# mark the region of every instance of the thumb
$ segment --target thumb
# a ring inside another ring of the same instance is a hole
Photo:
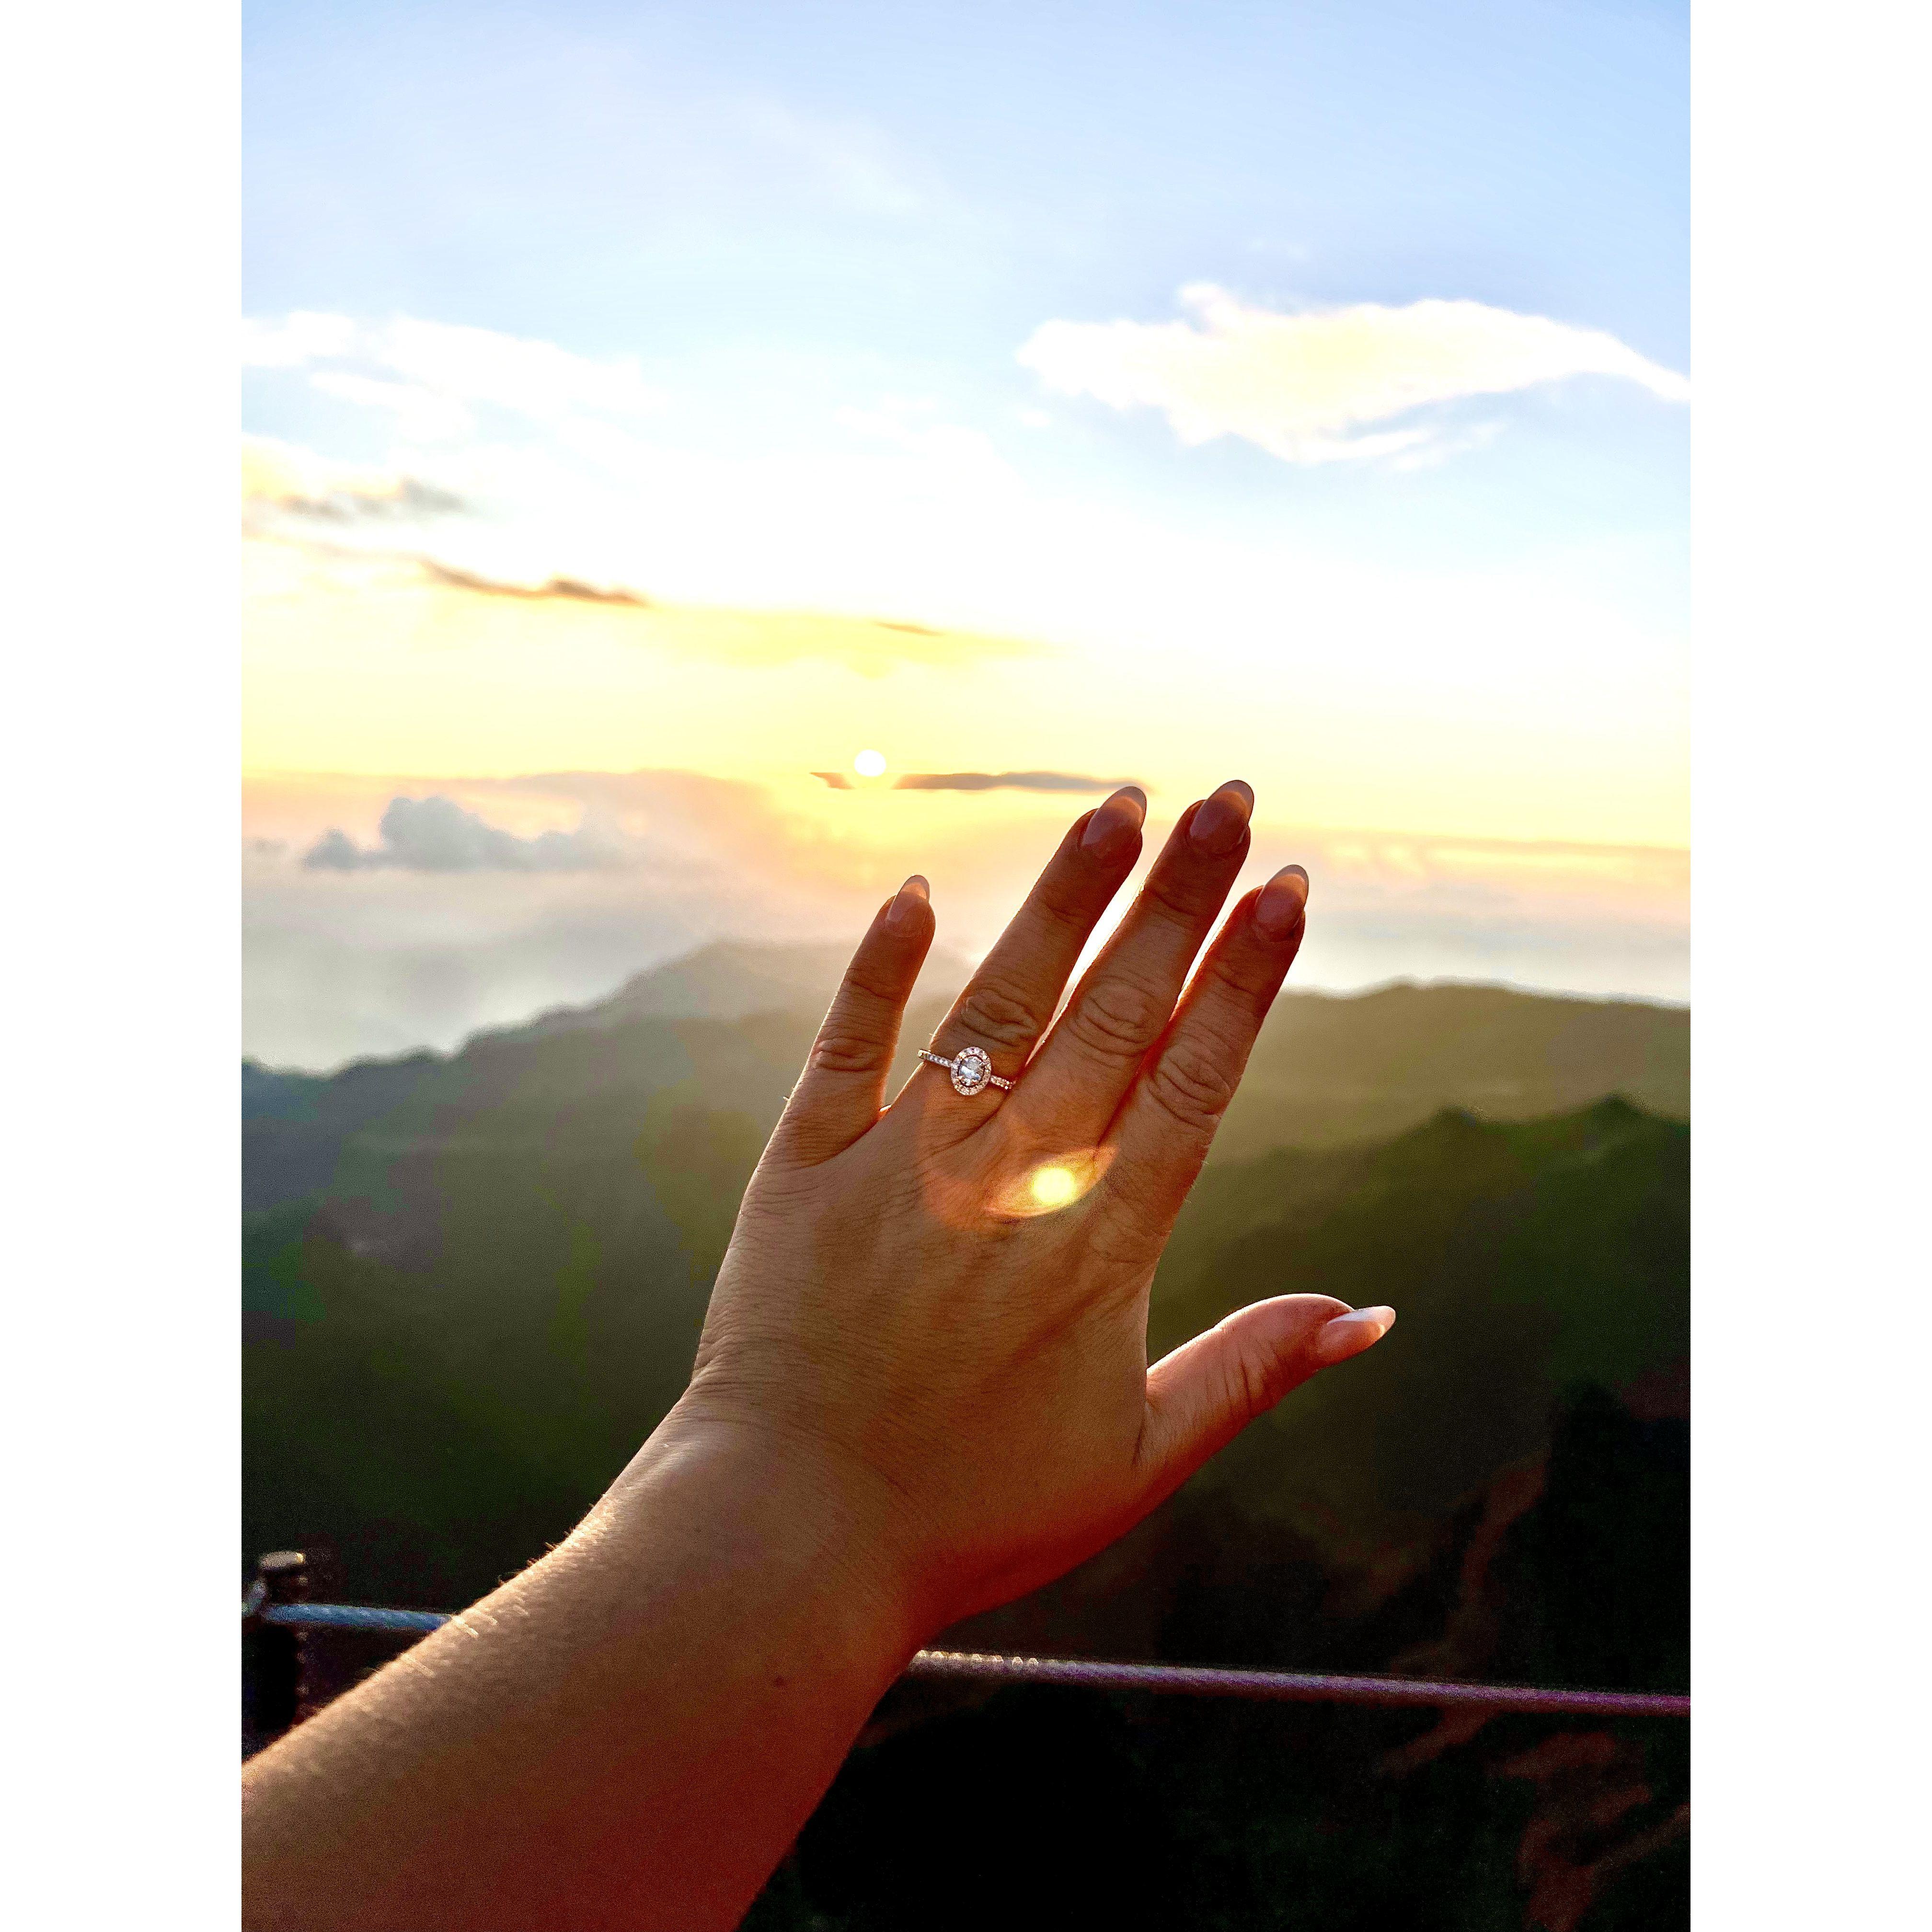
[[[1313,1374],[1366,1350],[1394,1325],[1396,1312],[1386,1306],[1354,1310],[1332,1297],[1301,1294],[1280,1297],[1248,1306],[1170,1353],[1148,1372],[1148,1416],[1139,1454],[1150,1509],[1246,1426]]]

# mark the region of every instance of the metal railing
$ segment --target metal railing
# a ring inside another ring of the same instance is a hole
[[[1049,1685],[1268,1701],[1326,1702],[1388,1707],[1473,1707],[1528,1713],[1688,1718],[1688,1694],[1583,1690],[1390,1676],[1243,1670],[926,1650],[915,1654],[905,1673],[907,1678]],[[456,1613],[310,1602],[307,1560],[302,1552],[284,1551],[264,1556],[242,1609],[250,1671],[250,1731],[263,1744],[309,1714],[310,1690],[305,1668],[305,1634],[322,1630],[422,1636],[449,1622]]]

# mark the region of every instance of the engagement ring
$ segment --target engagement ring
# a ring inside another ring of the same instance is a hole
[[[948,1070],[954,1090],[963,1097],[971,1097],[989,1086],[1011,1091],[1016,1082],[993,1074],[988,1053],[977,1046],[968,1046],[950,1060],[928,1049],[920,1049],[920,1059]]]

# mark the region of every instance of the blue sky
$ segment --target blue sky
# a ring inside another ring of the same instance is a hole
[[[1333,542],[1380,548],[1387,478],[1301,473],[1227,439],[1178,463],[1159,420],[1078,413],[1042,438],[1012,420],[1039,398],[1014,352],[1048,317],[1166,319],[1184,284],[1214,283],[1264,306],[1462,298],[1606,330],[1669,368],[1688,368],[1688,22],[1676,7],[1592,4],[1109,6],[306,6],[264,3],[248,14],[245,295],[250,314],[416,314],[643,360],[718,443],[808,446],[838,402],[878,393],[915,394],[979,422],[1036,473],[1098,491],[1160,498],[1177,516],[1297,519]],[[1681,554],[1684,498],[1683,414],[1588,383],[1512,400],[1510,435],[1400,492],[1404,544],[1492,549],[1639,534]],[[264,426],[357,440],[344,414],[250,398]]]
[[[938,822],[787,790],[876,746],[894,769],[1132,772],[1177,801],[1241,771],[1288,854],[1312,838],[1370,893],[1341,984],[1416,968],[1668,994],[1684,973],[1678,859],[1606,911],[1609,860],[1564,874],[1438,875],[1418,853],[1539,848],[1677,852],[1688,842],[1688,15],[1680,6],[1554,0],[1478,4],[291,5],[260,0],[245,20],[244,427],[248,437],[248,763],[274,783],[275,836],[302,850],[308,773],[358,774],[344,830],[370,849],[386,796],[436,783],[497,824],[529,789],[460,794],[458,778],[672,769],[770,798],[851,862],[800,932],[841,929],[851,893],[916,865]],[[294,925],[340,932],[403,887],[378,871],[261,882],[257,906],[305,892]],[[1428,944],[1388,908],[1418,879],[1434,896]],[[1015,881],[987,860],[968,950]],[[951,806],[963,866],[988,800]],[[538,885],[482,880],[496,921]],[[589,608],[557,580],[629,598]]]

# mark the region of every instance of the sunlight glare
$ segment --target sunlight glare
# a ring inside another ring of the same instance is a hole
[[[1039,1168],[1031,1178],[1030,1190],[1034,1200],[1043,1208],[1064,1206],[1073,1199],[1079,1190],[1078,1178],[1066,1167],[1048,1165]]]
[[[876,778],[884,775],[887,767],[887,761],[883,754],[874,749],[862,749],[853,760],[854,769],[860,776],[868,778]]]
[[[1070,1208],[1085,1197],[1102,1178],[1111,1161],[1113,1150],[1109,1147],[1066,1150],[1036,1166],[1015,1175],[998,1190],[990,1204],[994,1214],[1004,1218],[1027,1219],[1053,1214]]]

